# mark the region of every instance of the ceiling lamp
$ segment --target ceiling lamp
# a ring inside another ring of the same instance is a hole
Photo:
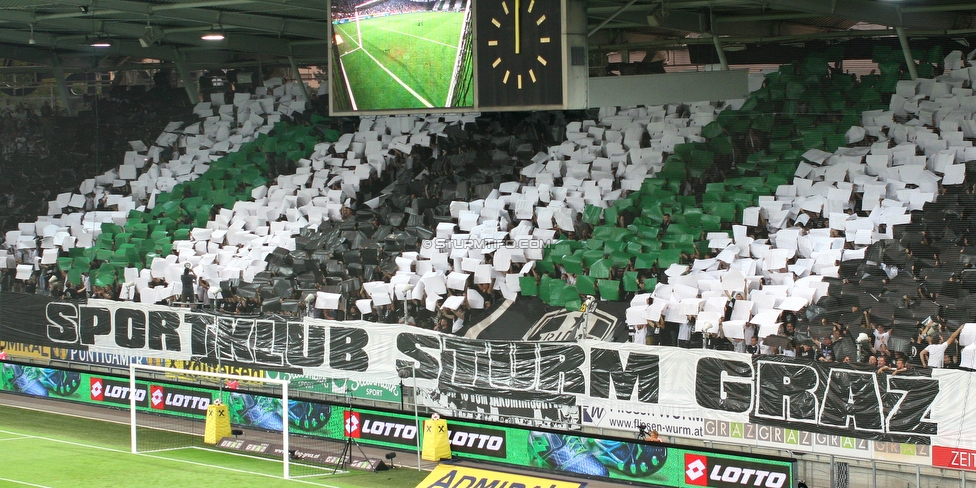
[[[211,41],[220,41],[225,39],[225,36],[222,31],[216,28],[213,28],[200,37],[202,40]]]
[[[31,33],[28,42],[29,45],[36,45],[36,40],[34,36],[33,24],[30,24],[30,29]]]
[[[111,47],[113,43],[112,43],[111,39],[107,37],[100,36],[90,41],[88,45],[95,48],[106,48]]]

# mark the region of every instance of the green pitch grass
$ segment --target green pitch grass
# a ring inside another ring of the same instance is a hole
[[[281,464],[222,452],[196,449],[184,449],[149,455],[134,455],[129,452],[129,426],[9,407],[0,407],[0,482],[0,487],[124,487],[141,488],[185,486],[281,487],[318,486],[338,488],[402,488],[415,486],[429,473],[407,469],[399,469],[378,473],[354,471],[347,474],[327,475],[290,480],[281,479]],[[173,433],[157,433],[163,436],[181,436]],[[299,468],[303,475],[309,470]]]
[[[458,52],[458,45],[464,18],[464,12],[421,12],[368,19],[359,22],[362,40],[360,47],[356,22],[333,25],[342,43],[338,45],[340,65],[335,66],[335,76],[348,80],[348,86],[343,82],[344,89],[351,91],[358,110],[371,110],[440,107],[446,107],[450,82]],[[469,96],[464,105],[471,106],[474,99]],[[348,110],[353,107],[336,107],[341,110]]]

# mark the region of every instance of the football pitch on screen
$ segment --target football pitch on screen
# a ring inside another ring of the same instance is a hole
[[[361,20],[334,25],[339,59],[338,73],[357,110],[402,109],[417,109],[448,106],[451,82],[458,56],[460,38],[465,18],[464,12],[420,12],[378,17]],[[473,106],[473,95],[469,93],[457,106]],[[462,72],[471,73],[470,67]]]
[[[339,488],[399,488],[416,486],[429,473],[403,468],[383,472],[347,471],[332,475],[332,469],[321,469],[323,475],[290,480],[282,480],[282,466],[279,462],[207,448],[200,442],[195,442],[191,447],[151,454],[132,454],[129,450],[129,425],[0,406],[0,482],[0,487],[124,487],[143,488],[183,486],[284,487],[317,486]]]

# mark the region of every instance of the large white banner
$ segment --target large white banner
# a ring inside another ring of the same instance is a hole
[[[817,363],[705,350],[689,350],[595,341],[569,342],[487,341],[440,334],[408,326],[318,320],[222,316],[160,306],[96,300],[82,303],[10,303],[5,294],[0,335],[7,341],[85,351],[83,355],[106,355],[184,360],[298,374],[306,377],[345,378],[378,383],[400,383],[402,371],[409,387],[415,373],[422,403],[454,417],[565,427],[584,425],[636,432],[642,423],[670,436],[742,440],[760,445],[806,444],[799,432],[821,435],[827,448],[839,438],[976,448],[976,409],[976,389],[970,388],[972,374],[959,371],[938,371],[936,375],[892,376],[847,363]]]

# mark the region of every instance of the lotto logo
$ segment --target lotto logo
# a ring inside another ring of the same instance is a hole
[[[352,411],[346,411],[344,416],[345,418],[345,435],[354,438],[360,438],[361,436],[360,414]]]
[[[90,389],[91,399],[97,401],[104,401],[104,391],[103,380],[100,378],[91,378],[90,383]]]
[[[165,397],[163,388],[159,386],[150,386],[150,393],[151,407],[154,409],[158,409],[162,410],[165,409],[164,398]]]
[[[686,468],[685,472],[686,478],[685,483],[690,485],[703,486],[708,486],[707,471],[707,457],[690,454],[685,454],[685,462]]]

